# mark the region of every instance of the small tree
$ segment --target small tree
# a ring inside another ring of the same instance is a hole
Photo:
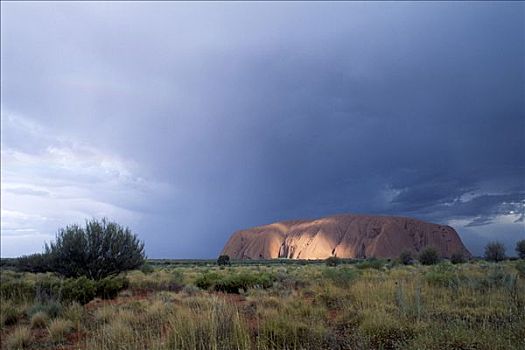
[[[411,252],[407,250],[406,250],[400,253],[399,260],[402,264],[407,265],[408,265],[412,264],[413,260],[413,257]]]
[[[46,246],[45,250],[50,260],[50,270],[67,277],[75,277],[84,276],[97,280],[129,270],[135,269],[143,265],[145,260],[144,245],[130,230],[106,219],[101,221],[93,220],[87,222],[84,228],[77,225],[68,226],[60,230],[55,241]]]
[[[466,259],[463,253],[459,252],[456,252],[452,254],[450,260],[452,264],[458,264],[465,263],[466,261]]]
[[[220,266],[230,265],[230,257],[227,255],[220,255],[217,260],[217,264]]]
[[[494,242],[490,242],[486,245],[485,249],[485,253],[484,255],[486,260],[488,261],[497,262],[505,260],[506,257],[505,252],[505,248],[504,246],[501,242],[495,241]]]
[[[516,243],[516,247],[515,249],[517,253],[519,258],[521,259],[525,259],[525,240],[521,240]]]
[[[335,256],[331,256],[326,259],[325,262],[327,266],[332,266],[332,267],[336,266],[340,264],[340,259]]]
[[[432,265],[438,263],[440,259],[438,253],[436,249],[432,247],[427,247],[420,253],[419,258],[420,263],[424,265]]]

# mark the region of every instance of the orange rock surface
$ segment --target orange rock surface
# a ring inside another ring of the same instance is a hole
[[[323,259],[333,256],[344,258],[366,258],[370,257],[385,258],[397,258],[402,251],[407,250],[416,254],[428,246],[434,247],[442,257],[450,257],[452,253],[460,252],[469,257],[470,253],[463,244],[456,231],[450,226],[440,225],[402,217],[343,214],[312,220],[285,221],[238,231],[233,234],[226,244],[221,254],[229,255],[232,259],[268,259],[279,258],[302,259]]]

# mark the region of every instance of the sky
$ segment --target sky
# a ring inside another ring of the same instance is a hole
[[[1,257],[12,257],[41,251],[61,227],[103,216],[129,227],[144,241],[150,258],[215,258],[233,231],[286,219],[315,218],[338,213],[358,213],[407,216],[454,227],[468,248],[478,256],[488,241],[501,240],[512,255],[516,241],[525,237],[525,2],[6,2],[1,2]]]

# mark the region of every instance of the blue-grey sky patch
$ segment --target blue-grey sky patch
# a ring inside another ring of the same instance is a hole
[[[1,2],[2,257],[36,252],[61,226],[104,215],[130,226],[145,241],[148,256],[183,258],[215,257],[233,230],[284,219],[317,217],[342,212],[401,215],[453,225],[474,253],[479,254],[487,240],[502,239],[510,252],[516,239],[525,237],[525,4],[518,2],[371,2],[180,3],[176,2]]]

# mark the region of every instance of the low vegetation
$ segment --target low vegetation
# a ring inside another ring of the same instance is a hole
[[[376,259],[353,261],[342,259],[335,265],[328,266],[324,261],[300,263],[252,262],[218,266],[216,261],[163,264],[151,263],[148,271],[135,270],[112,278],[93,281],[83,277],[66,278],[49,273],[18,272],[6,269],[1,270],[0,308],[2,349],[147,349],[431,349],[522,349],[525,335],[525,261],[509,260],[497,263],[475,260],[456,264],[446,261],[424,266],[415,259],[407,266],[400,262]]]

